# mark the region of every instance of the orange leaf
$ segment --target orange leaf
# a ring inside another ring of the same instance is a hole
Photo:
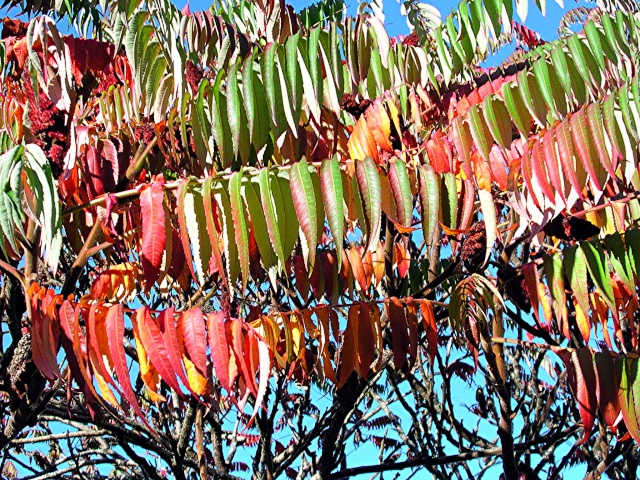
[[[429,300],[420,300],[420,308],[422,315],[422,322],[427,338],[427,342],[430,362],[433,367],[434,359],[437,353],[437,347],[438,337],[437,326],[435,322],[435,317],[432,304]]]

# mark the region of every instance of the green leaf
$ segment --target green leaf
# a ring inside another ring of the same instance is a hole
[[[227,116],[231,135],[233,154],[233,159],[236,160],[239,154],[242,161],[248,161],[250,149],[250,134],[248,128],[248,121],[245,110],[241,104],[242,99],[238,85],[238,62],[235,62],[230,69],[227,79],[226,91],[227,105]]]
[[[495,95],[487,95],[483,102],[483,112],[486,123],[494,139],[503,149],[507,149],[511,145],[512,139],[512,135],[511,122],[508,110],[502,100]]]
[[[549,289],[551,294],[552,304],[556,317],[561,324],[567,324],[568,311],[566,305],[566,297],[562,257],[558,254],[544,256],[543,267]]]
[[[566,115],[567,110],[564,92],[558,89],[559,81],[554,69],[550,67],[545,58],[539,58],[534,64],[533,69],[538,85],[549,110],[555,119],[561,119]]]
[[[441,191],[445,191],[446,195],[441,195],[441,206],[440,210],[441,218],[441,222],[447,227],[451,229],[455,229],[457,225],[458,199],[456,180],[455,175],[451,172],[446,172],[441,175],[442,181]]]
[[[492,138],[491,133],[480,111],[480,105],[475,105],[467,111],[469,125],[471,134],[476,145],[484,160],[488,162],[490,161],[489,154],[492,144]]]
[[[587,262],[585,256],[584,250],[576,245],[564,250],[564,269],[569,281],[574,297],[585,314],[589,312],[589,298],[587,274]]]
[[[0,228],[4,237],[9,243],[13,250],[17,251],[18,249],[14,233],[15,228],[11,213],[12,205],[12,201],[6,192],[10,191],[11,185],[11,171],[14,165],[19,163],[24,151],[24,147],[19,145],[14,147],[0,156]],[[6,258],[7,254],[4,241],[1,241],[0,246]]]
[[[246,287],[247,282],[250,278],[249,260],[249,239],[248,226],[241,194],[241,186],[243,175],[241,170],[238,172],[234,172],[229,181],[229,191],[231,211],[234,225],[235,241],[237,246],[242,276],[243,291]]]
[[[616,360],[615,365],[620,383],[618,393],[618,397],[622,415],[627,429],[633,439],[640,444],[640,434],[638,426],[636,410],[636,403],[640,404],[640,396],[637,391],[640,383],[640,375],[638,375],[638,358],[630,358],[624,355],[620,355]],[[637,401],[634,399],[638,397]]]
[[[497,38],[501,31],[501,20],[503,0],[485,0],[484,5],[492,27],[494,38]],[[507,0],[507,2],[511,2],[511,0]]]
[[[282,219],[279,224],[281,238],[283,242],[283,250],[285,261],[291,255],[299,236],[299,222],[294,205],[288,176],[283,171],[279,171],[278,174],[273,176],[272,189],[276,205],[278,217]]]
[[[276,69],[276,54],[277,46],[274,44],[268,44],[265,48],[260,60],[262,80],[266,98],[266,102],[269,111],[273,134],[276,139],[279,135],[286,130],[286,119],[284,114],[282,94],[280,87],[280,79]]]
[[[611,279],[606,258],[600,240],[589,242],[584,242],[579,246],[584,252],[587,263],[588,270],[597,290],[601,293],[608,305],[612,310],[616,310],[616,305],[613,290],[611,284]]]
[[[285,62],[286,77],[288,85],[289,96],[293,110],[299,112],[301,106],[302,92],[302,78],[297,54],[298,50],[298,45],[300,38],[300,34],[299,32],[294,35],[289,36],[285,44]]]
[[[222,222],[222,229],[224,248],[224,255],[226,261],[228,280],[231,291],[240,273],[240,254],[238,250],[239,245],[236,240],[237,236],[235,231],[233,214],[231,210],[230,191],[230,184],[226,181],[217,181],[212,184],[212,191],[215,200],[219,208],[219,217]]]
[[[521,99],[532,116],[542,128],[546,123],[546,117],[547,111],[545,103],[539,90],[534,75],[529,75],[527,70],[523,70],[518,73],[517,77],[518,87]]]
[[[335,155],[333,158],[324,160],[321,165],[320,174],[320,182],[322,193],[322,198],[329,227],[333,237],[339,265],[341,267],[344,235],[344,197],[341,172],[338,159]]]
[[[605,71],[605,57],[603,53],[603,44],[602,44],[598,28],[593,20],[589,20],[584,26],[584,30],[586,34],[590,49],[601,71]],[[614,56],[607,58],[615,58]]]
[[[290,170],[290,185],[293,202],[301,228],[306,238],[309,253],[308,260],[312,267],[315,262],[315,254],[318,241],[318,228],[317,210],[315,193],[313,184],[309,170],[309,166],[304,157],[300,162],[293,164]]]
[[[259,192],[256,191],[256,178],[250,179],[246,177],[242,179],[243,194],[249,215],[254,235],[265,269],[268,269],[277,263],[277,258],[271,244],[267,224],[260,197]]]
[[[527,108],[521,98],[516,85],[511,82],[505,82],[501,88],[506,107],[516,126],[525,137],[529,136],[530,128],[530,123],[531,117]]]
[[[392,193],[396,208],[396,213],[399,223],[406,227],[410,227],[412,222],[413,202],[413,197],[411,191],[410,181],[405,163],[399,159],[393,159],[389,165],[389,179]]]
[[[625,243],[622,238],[619,232],[614,232],[614,233],[604,238],[604,245],[608,253],[609,261],[613,267],[613,271],[620,277],[630,291],[635,291],[635,287],[633,269],[631,265],[630,258],[625,247]]]
[[[419,191],[421,206],[421,216],[424,236],[426,245],[431,246],[439,243],[437,236],[439,229],[438,221],[440,206],[440,184],[439,179],[433,168],[429,165],[424,165],[419,168]]]
[[[58,261],[62,244],[62,210],[50,163],[41,148],[35,144],[28,144],[24,148],[26,162],[23,166],[29,180],[37,177],[41,190],[33,189],[33,193],[42,199],[37,202],[42,205],[42,209],[36,213],[38,222],[42,228],[42,246],[46,250],[45,261],[55,272],[58,266]],[[18,216],[17,220],[22,220],[22,209],[17,203],[15,212]],[[17,188],[18,176],[11,182],[14,193],[19,193]],[[23,226],[20,221],[17,225],[21,231]],[[18,175],[20,170],[15,170]]]
[[[599,88],[601,80],[600,73],[595,64],[595,60],[591,52],[576,34],[569,36],[567,43],[576,67],[585,84],[588,85],[592,85],[595,89]]]
[[[264,213],[268,235],[279,262],[279,268],[283,269],[286,258],[284,254],[283,241],[280,232],[279,224],[283,219],[278,217],[278,211],[272,190],[273,182],[270,173],[268,169],[262,169],[258,176],[258,180],[260,188],[260,197]]]
[[[222,69],[216,77],[210,98],[210,110],[212,117],[212,132],[215,139],[218,151],[220,163],[223,169],[231,166],[233,159],[233,143],[231,137],[230,122],[226,121],[229,115],[227,108],[227,101],[224,95],[220,91],[223,80],[227,77]]]
[[[372,251],[376,250],[380,232],[381,224],[381,206],[382,202],[381,191],[380,178],[377,166],[371,157],[367,156],[364,160],[359,160],[355,162],[355,175],[354,180],[356,183],[359,196],[363,204],[363,218],[360,219],[360,225],[367,238],[367,250]]]

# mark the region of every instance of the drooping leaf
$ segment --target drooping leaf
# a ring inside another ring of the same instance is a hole
[[[343,249],[342,240],[344,236],[344,201],[342,179],[338,159],[334,156],[333,158],[324,160],[322,163],[320,173],[320,181],[322,193],[322,198],[331,233],[332,233],[338,259],[338,267],[340,268],[342,261],[342,253]]]
[[[234,228],[234,238],[236,243],[242,277],[242,287],[244,291],[250,278],[249,263],[249,240],[248,223],[245,214],[245,209],[241,194],[241,185],[243,173],[241,171],[233,173],[229,181],[229,196]]]
[[[405,227],[410,227],[412,222],[413,202],[413,197],[411,192],[411,188],[406,166],[401,159],[396,159],[390,163],[389,170],[389,179],[394,202],[396,206],[396,212],[399,223]]]
[[[569,373],[568,378],[573,392],[576,397],[580,414],[581,420],[583,424],[584,434],[580,443],[586,442],[590,436],[593,428],[597,410],[597,398],[596,394],[597,384],[597,379],[594,367],[591,349],[587,347],[583,347],[570,352],[564,351],[559,354],[562,358]]]
[[[141,254],[143,266],[148,283],[147,290],[152,285],[149,285],[157,275],[161,264],[166,245],[164,198],[164,194],[162,183],[155,182],[142,189],[140,196],[140,202],[142,222],[142,250]]]
[[[176,374],[172,368],[167,349],[163,339],[162,334],[155,320],[152,316],[148,307],[141,307],[136,312],[135,317],[132,317],[132,322],[136,323],[140,335],[140,339],[148,355],[150,360],[162,378],[179,396],[184,396],[177,381]]]
[[[407,322],[403,304],[396,298],[392,296],[387,305],[387,312],[393,337],[393,343],[394,365],[397,370],[401,370],[406,363],[409,346],[409,339]]]
[[[230,348],[226,337],[225,320],[223,312],[212,312],[207,315],[207,325],[209,344],[212,362],[217,376],[221,385],[227,392],[231,392],[232,386],[231,382],[235,379],[230,377],[229,373],[230,361]]]
[[[119,304],[115,304],[110,307],[107,314],[105,324],[109,342],[109,349],[114,363],[115,373],[122,390],[124,397],[135,412],[142,421],[149,426],[146,421],[146,417],[140,408],[135,394],[131,385],[124,347],[123,343],[124,339],[124,318],[123,307]]]
[[[291,191],[293,202],[301,228],[306,238],[309,254],[309,262],[312,267],[315,262],[316,247],[318,242],[318,223],[315,193],[308,164],[304,158],[301,161],[293,165],[290,170],[290,179]]]
[[[377,167],[371,157],[366,157],[364,160],[355,162],[355,179],[360,197],[362,200],[364,218],[361,219],[361,226],[366,234],[367,240],[367,245],[366,250],[373,251],[378,240],[381,226],[381,194],[380,179]]]
[[[594,361],[595,369],[598,381],[596,392],[597,400],[600,411],[605,422],[609,428],[614,426],[620,412],[620,405],[617,391],[619,383],[614,363],[614,359],[609,351],[594,352]]]
[[[207,363],[206,354],[207,342],[204,318],[201,309],[197,307],[186,311],[181,314],[178,320],[177,327],[177,336],[182,339],[187,356],[201,374],[206,376],[207,372]]]

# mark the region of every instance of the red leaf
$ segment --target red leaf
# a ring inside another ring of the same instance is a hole
[[[538,326],[542,325],[539,310],[540,304],[538,288],[539,281],[540,282],[537,269],[535,262],[530,262],[522,266],[522,272],[529,294],[534,315],[537,322]]]
[[[438,336],[437,327],[435,321],[435,317],[432,304],[429,300],[420,300],[420,307],[422,315],[422,323],[427,337],[429,357],[431,365],[433,366],[434,359],[437,353],[438,341]]]
[[[309,280],[309,275],[302,255],[295,255],[292,260],[293,262],[293,269],[296,281],[296,285],[299,292],[303,301],[306,302],[308,298],[310,285]]]
[[[323,370],[326,378],[335,384],[337,384],[337,378],[331,362],[331,357],[329,349],[330,340],[329,337],[329,315],[330,309],[326,306],[322,306],[315,310],[321,332],[321,335],[319,345],[322,355],[323,363]]]
[[[231,381],[236,378],[231,379],[229,374],[230,358],[229,346],[226,339],[224,313],[220,312],[214,312],[207,315],[207,327],[209,335],[209,345],[214,369],[222,387],[231,393]]]
[[[409,353],[409,368],[412,368],[416,361],[419,341],[418,334],[417,309],[415,302],[412,298],[406,298],[406,305],[407,313],[406,317],[409,330],[409,338],[410,340],[408,345]]]
[[[66,300],[61,306],[59,311],[60,325],[62,328],[61,342],[66,355],[71,374],[86,397],[86,401],[92,416],[95,414],[95,409],[94,404],[97,397],[88,367],[88,361],[86,349],[86,342],[79,325],[80,306],[74,308],[70,301]]]
[[[268,387],[272,364],[272,355],[268,345],[250,328],[248,331],[248,337],[253,352],[256,348],[259,361],[259,377],[258,390],[255,396],[255,402],[252,415],[248,425],[251,425],[261,406]]]
[[[59,349],[59,324],[56,318],[51,316],[46,313],[46,308],[41,308],[39,300],[45,293],[45,289],[43,289],[32,295],[29,291],[32,313],[32,327],[31,331],[32,339],[31,344],[33,361],[44,376],[48,379],[53,381],[61,375],[56,359],[57,353]],[[42,303],[53,301],[53,296],[48,292]]]
[[[331,298],[334,291],[334,285],[337,285],[337,262],[334,253],[327,251],[320,254],[321,264],[324,280],[324,293],[327,298]]]
[[[400,371],[406,362],[408,350],[408,346],[410,341],[407,329],[407,323],[403,304],[395,297],[391,297],[387,305],[387,310],[393,338],[392,341],[392,346],[394,358],[395,369]]]
[[[366,379],[374,357],[374,340],[371,321],[370,309],[367,303],[363,302],[359,302],[359,311],[357,333],[357,355],[358,363],[357,363],[359,374]]]
[[[89,314],[88,319],[85,319],[87,328],[88,344],[88,348],[94,352],[98,370],[100,375],[107,380],[107,382],[117,388],[118,388],[105,365],[103,358],[107,345],[102,343],[101,340],[107,340],[104,318],[97,318],[98,314],[97,310],[101,307],[97,305],[89,305]]]
[[[257,394],[257,388],[254,375],[250,370],[247,364],[247,360],[244,355],[244,346],[243,321],[238,319],[232,319],[227,322],[228,329],[226,333],[230,338],[228,338],[228,342],[234,355],[244,382],[250,393],[256,396]]]
[[[184,371],[182,359],[182,354],[178,338],[179,334],[176,330],[174,315],[174,308],[170,307],[159,314],[159,326],[161,330],[165,345],[167,349],[168,359],[174,372],[175,372],[182,383],[189,388],[191,388]]]
[[[552,127],[545,134],[543,138],[542,149],[543,147],[542,157],[548,172],[550,181],[556,191],[566,203],[566,200],[564,194],[563,186],[560,179],[560,175],[558,167],[558,162],[556,154],[555,131]]]
[[[185,263],[185,255],[182,242],[181,241],[180,235],[176,229],[172,227],[171,235],[172,233],[172,258],[167,273],[171,278],[175,279],[179,278],[183,271]]]
[[[613,429],[620,413],[620,407],[618,395],[618,389],[619,381],[612,356],[609,351],[604,351],[594,353],[594,358],[596,373],[598,380],[596,392],[599,408],[606,425]]]
[[[540,148],[540,144],[538,141],[534,141],[533,145],[530,151],[530,158],[533,169],[533,173],[538,183],[542,190],[542,192],[546,197],[547,202],[554,203],[555,195],[548,181],[545,165],[541,156]],[[541,207],[543,207],[545,203],[541,203]]]
[[[193,362],[195,366],[202,375],[207,375],[207,368],[206,349],[207,343],[204,319],[200,307],[183,312],[178,321],[178,334],[183,340],[187,357]]]
[[[155,182],[142,188],[140,196],[140,203],[142,222],[142,248],[141,257],[148,289],[150,285],[157,278],[158,272],[161,265],[166,243],[164,200],[164,191],[161,183]]]
[[[603,184],[602,180],[606,180],[606,176],[601,175],[599,171],[602,167],[600,161],[597,157],[597,153],[592,141],[592,134],[587,127],[587,122],[585,116],[585,110],[582,109],[572,115],[569,121],[570,122],[571,132],[577,154],[585,169],[588,173],[593,185],[597,191],[601,192],[603,188]]]
[[[127,363],[123,344],[124,338],[124,321],[123,308],[119,303],[110,307],[105,322],[111,356],[114,362],[115,372],[122,389],[125,400],[130,404],[140,419],[155,433],[151,427],[147,422],[145,416],[139,406],[137,399],[130,382],[129,373],[129,369]]]
[[[569,352],[565,350],[555,350],[565,364],[568,372],[568,380],[572,390],[577,399],[578,407],[584,431],[584,435],[580,443],[584,443],[590,437],[593,427],[595,419],[597,407],[597,399],[596,395],[597,385],[597,380],[592,358],[591,350],[587,347],[583,347]]]
[[[355,278],[363,292],[367,292],[369,289],[371,281],[371,278],[367,276],[363,265],[361,256],[357,249],[353,247],[345,250],[348,258],[351,269]]]
[[[359,317],[359,304],[354,304],[349,307],[347,326],[344,334],[344,338],[340,354],[340,361],[338,373],[338,380],[337,389],[340,389],[346,382],[357,366],[357,332]]]
[[[557,125],[555,132],[556,132],[556,140],[558,148],[558,153],[563,172],[571,185],[582,199],[583,195],[582,191],[585,185],[580,185],[578,179],[576,172],[576,166],[574,160],[573,141],[571,137],[571,132],[569,128],[569,122],[563,121]]]
[[[431,165],[437,173],[451,172],[452,168],[451,164],[452,160],[451,146],[448,140],[441,131],[437,130],[427,142],[426,149],[429,161]]]
[[[140,339],[148,356],[150,361],[162,378],[180,397],[184,397],[169,359],[169,353],[164,343],[163,336],[155,320],[151,315],[149,307],[145,306],[137,309],[135,317],[132,317],[132,322],[136,322],[138,330],[140,334]]]

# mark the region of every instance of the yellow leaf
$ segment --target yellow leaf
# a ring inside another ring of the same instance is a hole
[[[186,356],[182,356],[185,367],[188,381],[190,389],[197,395],[201,396],[205,396],[208,392],[207,381],[206,377],[201,374],[197,369],[193,363]]]

